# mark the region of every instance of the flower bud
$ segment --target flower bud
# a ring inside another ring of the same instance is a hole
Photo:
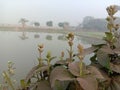
[[[77,49],[78,47],[78,52],[81,54],[83,54],[84,50],[83,46],[80,44],[78,44]]]
[[[69,33],[68,34],[66,37],[68,40],[73,40],[74,38],[74,34],[71,32]]]
[[[109,16],[105,19],[108,21],[112,20],[111,19]]]
[[[52,52],[48,51],[46,57],[49,58],[51,57],[51,53]]]
[[[115,30],[118,30],[120,26],[119,24],[117,24],[114,26]]]
[[[44,48],[44,46],[45,45],[41,44],[37,46],[40,48]]]
[[[68,41],[69,46],[72,46],[73,44],[74,43],[70,40],[71,41]]]
[[[64,57],[64,52],[62,50],[61,55],[61,57]]]

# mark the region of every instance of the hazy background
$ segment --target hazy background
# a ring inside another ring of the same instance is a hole
[[[96,18],[105,18],[107,16],[106,7],[112,4],[112,5],[115,4],[120,5],[120,0],[0,0],[0,24],[17,24],[18,22],[21,18],[25,18],[29,20],[30,21],[36,21],[40,22],[40,24],[44,26],[46,21],[52,20],[55,24],[56,23],[63,21],[67,21],[71,24],[73,25],[77,25],[82,22],[83,18],[86,16],[92,16]]]

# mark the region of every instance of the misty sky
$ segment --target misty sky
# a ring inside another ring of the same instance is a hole
[[[120,0],[0,0],[0,24],[18,24],[18,22],[20,19],[21,18],[25,18],[29,20],[30,22],[35,21],[37,21],[41,23],[41,25],[45,25],[45,22],[51,20],[55,23],[62,22],[62,21],[66,21],[70,22],[71,25],[77,25],[82,22],[83,18],[86,16],[94,16],[96,18],[105,18],[107,16],[106,9],[107,6],[115,4],[118,5],[120,5]]]

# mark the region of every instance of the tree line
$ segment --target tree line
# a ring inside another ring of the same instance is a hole
[[[105,18],[95,18],[91,16],[88,16],[84,17],[84,18],[81,24],[80,23],[77,27],[78,30],[84,29],[82,30],[93,30],[102,31],[106,31],[107,29],[107,22]],[[120,23],[120,18],[117,18],[119,19],[115,19],[117,20],[114,22],[119,23]]]
[[[69,22],[60,22],[59,21],[58,26],[64,28],[69,26],[70,25]],[[30,21],[25,18],[21,18],[19,21],[20,24],[21,22],[22,27],[25,27],[26,23]],[[49,20],[51,21],[47,21],[46,23],[46,26],[53,27],[53,21]],[[40,23],[36,21],[32,23],[33,26],[38,27],[40,26]]]

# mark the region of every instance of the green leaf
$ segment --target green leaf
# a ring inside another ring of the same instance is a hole
[[[46,57],[47,58],[51,58],[51,53],[52,52],[48,51]]]
[[[107,53],[100,50],[97,52],[97,57],[99,64],[108,69],[110,69],[110,59]]]
[[[2,72],[3,76],[8,84],[11,88],[13,90],[15,90],[14,86],[10,77],[5,70],[4,72],[3,70],[3,74]]]
[[[111,32],[105,32],[106,38],[109,40],[113,38],[113,36]]]
[[[111,42],[113,42],[113,44],[116,40],[114,36],[111,32],[105,32],[106,37],[104,37],[104,40]]]
[[[50,62],[57,57],[55,56],[56,57],[51,57],[50,60]]]
[[[23,78],[21,81],[20,79],[20,83],[23,90],[24,89],[27,87],[27,84]]]
[[[107,24],[107,28],[111,31],[112,30],[113,26],[112,24]]]

